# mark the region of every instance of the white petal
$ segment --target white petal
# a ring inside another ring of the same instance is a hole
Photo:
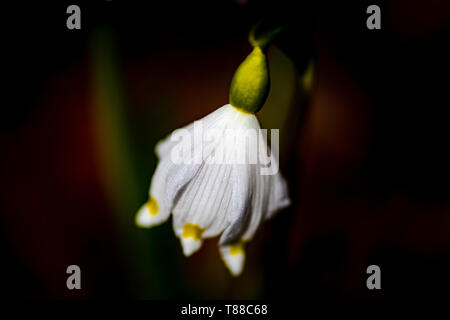
[[[272,185],[271,186],[271,190],[269,200],[269,207],[267,213],[266,219],[269,219],[275,215],[279,211],[289,206],[291,202],[289,197],[287,184],[281,173],[277,173],[276,175],[270,176]]]
[[[254,195],[252,199],[252,207],[250,219],[246,230],[242,237],[245,240],[250,240],[254,235],[267,215],[269,205],[273,190],[273,175],[265,175],[261,174],[263,165],[259,162],[253,173],[254,177]],[[266,156],[270,151],[267,145],[266,136],[259,132],[259,138],[258,151]],[[277,161],[273,157],[271,161]]]
[[[253,194],[251,176],[252,166],[235,164],[233,167],[233,186],[231,198],[231,205],[228,217],[229,226],[225,230],[222,235],[219,242],[222,246],[238,240],[242,234],[246,225],[250,209],[251,198]]]
[[[208,203],[205,208],[204,214],[206,214],[205,223],[206,230],[204,236],[207,237],[213,237],[219,235],[226,227],[228,223],[228,217],[231,200],[233,184],[232,181],[232,165],[222,165],[223,174],[218,178],[215,186],[210,189],[212,195],[208,197]]]
[[[263,214],[267,207],[269,186],[267,177],[260,175],[260,164],[245,164],[247,165],[234,164],[235,174],[235,185],[233,189],[232,206],[230,214],[230,225],[224,232],[220,240],[220,244],[222,245],[237,241],[239,238],[250,239],[258,228]],[[253,156],[258,157],[254,153],[258,153],[258,145],[266,151],[265,141],[262,141],[262,136],[261,132],[257,131],[257,136],[260,143],[256,140],[242,141],[238,141],[237,148],[245,148],[247,160],[252,158]],[[259,130],[260,126],[256,117],[252,115],[244,115],[243,120],[247,129]]]
[[[155,214],[153,210],[149,209],[149,204],[147,203],[142,206],[141,207],[138,212],[135,219],[136,224],[140,227],[147,228],[152,226],[157,225],[163,222],[168,218],[159,212]]]
[[[222,259],[232,275],[235,276],[239,276],[242,272],[244,266],[245,260],[245,252],[242,243],[237,244],[233,245],[220,246],[219,250],[221,255]]]
[[[230,209],[230,202],[233,197],[232,192],[239,194],[240,198],[249,196],[248,190],[240,192],[236,189],[243,188],[239,181],[243,177],[236,178],[233,164],[218,164],[208,161],[220,147],[225,152],[232,152],[236,145],[222,146],[227,142],[220,138],[204,148],[203,153],[202,164],[197,166],[191,165],[182,167],[178,173],[168,180],[168,194],[176,197],[173,210],[173,221],[175,233],[180,237],[184,224],[189,223],[198,225],[205,229],[204,237],[212,237],[221,233],[230,222],[235,223],[241,215],[237,212],[243,209]],[[228,105],[221,108],[223,112],[215,117],[203,118],[208,123],[203,124],[205,130],[213,129],[222,133],[234,126],[241,126],[250,120],[257,119],[252,115],[247,115]],[[230,219],[230,215],[234,213],[235,217]],[[197,159],[199,155],[193,155]]]
[[[204,129],[211,127],[215,127],[216,123],[222,121],[223,115],[230,113],[230,105],[226,105],[200,119],[206,127]],[[179,142],[177,141],[171,140],[170,135],[165,138],[159,141],[155,147],[155,152],[160,159],[170,154],[171,149]],[[191,123],[181,128],[187,130],[192,133],[194,129],[194,123]]]
[[[184,255],[188,257],[189,256],[196,252],[198,250],[199,250],[202,244],[202,240],[196,240],[190,237],[188,238],[181,237],[181,242],[183,250]]]
[[[173,132],[166,137],[162,139],[156,144],[155,148],[155,152],[159,159],[163,158],[167,155],[170,155],[170,152],[174,146],[179,142],[175,140],[170,139]],[[193,128],[193,123],[190,123],[190,124],[186,126],[181,128],[182,129],[189,130],[187,131],[192,132]]]
[[[167,178],[167,188],[166,190],[167,194],[167,198],[173,203],[174,203],[180,192],[197,174],[202,167],[202,164],[191,164],[187,165],[178,165],[171,173]]]
[[[151,183],[150,196],[158,205],[158,210],[148,204],[141,207],[136,218],[136,224],[145,227],[161,223],[173,212],[174,231],[180,239],[184,255],[189,256],[201,248],[202,239],[219,235],[223,231],[220,241],[220,253],[227,267],[233,275],[238,275],[242,272],[245,260],[245,254],[242,244],[242,239],[251,239],[264,218],[270,216],[276,211],[289,204],[286,183],[280,174],[269,176],[260,174],[260,164],[217,164],[208,161],[219,147],[223,147],[225,158],[237,150],[244,150],[248,160],[257,149],[255,145],[234,144],[222,139],[211,141],[195,141],[190,147],[192,151],[191,164],[174,164],[170,158],[171,151],[178,142],[167,138],[156,145],[156,152],[160,160]],[[230,105],[226,105],[201,119],[204,133],[211,129],[219,130],[236,129],[261,129],[256,116],[243,113]],[[191,124],[183,128],[193,133],[195,124]],[[259,148],[269,149],[264,142],[259,144]]]
[[[249,221],[245,231],[242,236],[242,239],[247,240],[252,239],[254,235],[260,226],[263,219],[264,215],[267,211],[269,201],[270,183],[270,176],[264,175],[260,175],[260,165],[253,167],[253,182],[254,194],[252,198],[251,207],[251,212]]]
[[[196,224],[205,230],[203,236],[204,238],[216,236],[222,232],[227,224],[227,215],[229,204],[231,200],[231,190],[232,186],[231,179],[232,166],[228,165],[208,164],[203,166],[189,183],[183,191],[173,209],[173,220],[175,233],[180,237],[183,228],[186,223]]]
[[[199,250],[202,244],[202,236],[205,230],[201,226],[194,224],[190,223],[186,223],[183,228],[182,233],[180,236],[180,240],[183,248],[183,252],[185,256],[191,256],[195,251]]]
[[[138,226],[143,227],[148,227],[152,225],[151,220],[151,216],[149,211],[146,205],[143,205],[139,210],[136,216],[135,221]]]
[[[194,142],[193,152],[192,153],[189,164],[183,164],[177,165],[177,168],[167,176],[167,193],[169,200],[173,201],[181,195],[180,193],[184,187],[188,185],[190,181],[194,178],[203,167],[208,167],[205,164],[206,161],[212,154],[221,142],[216,140],[209,143],[203,143],[200,149],[198,142]],[[230,116],[231,117],[235,116],[235,112],[227,105],[214,112],[199,121],[203,121],[202,127],[207,131],[213,128],[217,130],[224,130],[228,124],[232,123]]]
[[[167,198],[166,187],[167,176],[174,165],[168,159],[159,163],[152,178],[149,194],[149,200],[139,210],[135,219],[137,225],[141,227],[148,227],[159,224],[167,220],[171,212],[172,202]]]

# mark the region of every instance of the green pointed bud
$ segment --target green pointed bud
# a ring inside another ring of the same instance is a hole
[[[264,104],[268,95],[270,86],[270,82],[267,58],[265,54],[260,47],[255,47],[251,53],[247,57],[240,65],[234,75],[231,84],[229,97],[231,105],[245,112],[254,114],[260,110]]]

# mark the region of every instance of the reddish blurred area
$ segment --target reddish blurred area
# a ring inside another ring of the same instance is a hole
[[[9,270],[17,276],[10,279],[12,288],[23,281],[15,293],[19,295],[24,294],[20,290],[26,287],[25,295],[34,297],[51,296],[70,296],[65,286],[65,267],[77,261],[82,265],[94,263],[99,270],[109,268],[117,269],[115,253],[109,242],[114,239],[111,219],[103,190],[99,181],[89,97],[88,63],[81,61],[77,61],[46,79],[45,88],[36,99],[34,107],[13,130],[3,131],[1,136],[3,169],[2,190],[2,234],[8,245],[9,259],[17,260],[19,270]],[[36,284],[27,284],[27,273],[31,273],[34,278],[40,281]],[[101,282],[101,272],[96,275]]]

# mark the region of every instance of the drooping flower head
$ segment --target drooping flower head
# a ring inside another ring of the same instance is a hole
[[[148,201],[140,208],[136,217],[136,224],[141,227],[150,227],[165,222],[172,213],[174,232],[181,242],[184,255],[189,256],[200,249],[204,239],[220,236],[219,249],[222,258],[232,275],[238,275],[242,272],[245,259],[244,244],[252,239],[261,224],[275,213],[290,204],[286,183],[278,169],[277,158],[268,147],[265,132],[261,130],[258,120],[255,114],[263,105],[269,88],[269,80],[266,56],[258,46],[253,51],[241,65],[236,72],[231,85],[230,102],[202,119],[181,129],[176,130],[172,135],[157,144],[156,151],[159,161],[151,182]]]

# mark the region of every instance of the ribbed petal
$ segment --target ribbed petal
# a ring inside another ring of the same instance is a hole
[[[262,165],[258,161],[258,164],[252,165],[253,190],[254,188],[251,206],[251,213],[249,221],[245,231],[241,238],[246,241],[252,239],[255,233],[258,229],[267,211],[269,201],[270,185],[270,176],[261,174]],[[267,155],[268,153],[268,148],[266,142],[266,136],[263,136],[259,130],[259,123],[253,123],[252,126],[256,129],[258,129],[258,152]]]
[[[224,246],[237,241],[241,238],[253,216],[253,201],[257,195],[258,191],[256,187],[258,178],[256,172],[257,164],[245,164],[233,163],[233,185],[230,211],[228,217],[229,226],[224,231],[220,239],[220,245]],[[257,158],[257,139],[254,140],[250,139],[246,140],[238,139],[234,144],[227,146],[231,151],[244,153],[246,162],[253,158]],[[253,115],[243,114],[238,111],[235,123],[238,129],[246,130],[250,129],[258,131],[260,127],[257,118]]]
[[[291,202],[289,197],[287,183],[279,171],[276,175],[270,176],[271,184],[271,190],[269,198],[269,202],[267,214],[266,219],[269,219],[275,215],[279,211],[289,206]]]
[[[140,208],[136,217],[136,224],[141,227],[150,227],[161,223],[167,220],[170,214],[172,203],[167,197],[166,186],[167,177],[172,169],[174,168],[174,164],[168,159],[164,161],[162,161],[158,164],[154,174],[152,180],[149,192],[149,200]]]
[[[252,166],[246,165],[235,165],[233,167],[233,185],[231,199],[231,205],[228,216],[228,226],[223,233],[220,239],[220,244],[225,245],[237,241],[241,236],[244,231],[247,224],[251,209],[251,201],[253,194],[253,183],[251,174],[252,172]]]
[[[171,149],[176,145],[183,141],[171,140],[169,136],[158,143],[155,149],[160,161],[153,176],[149,193],[149,201],[140,208],[136,217],[137,226],[148,227],[162,223],[168,219],[174,203],[182,190],[196,174],[202,166],[203,158],[213,151],[217,142],[213,142],[203,145],[199,149],[199,144],[203,143],[201,135],[191,146],[192,152],[191,159],[191,164],[174,164],[171,158]],[[213,128],[219,128],[224,126],[230,121],[227,121],[233,113],[233,108],[227,105],[201,119],[204,131]],[[183,128],[192,134],[194,130],[194,122]],[[155,210],[156,206],[159,210]]]
[[[242,272],[244,266],[245,260],[245,253],[242,241],[234,244],[222,246],[219,247],[219,251],[222,259],[230,272],[234,276],[239,276]]]
[[[259,172],[260,166],[253,166],[254,173],[253,177],[254,183],[254,196],[252,197],[251,208],[251,214],[246,229],[241,238],[246,241],[252,239],[255,233],[258,229],[262,221],[264,216],[267,211],[269,199],[270,185],[270,176],[264,175],[260,175]]]
[[[277,211],[289,205],[290,201],[288,196],[286,183],[281,175],[261,175],[261,164],[219,163],[212,161],[216,155],[221,154],[229,161],[235,156],[237,151],[243,152],[247,160],[258,158],[256,152],[268,153],[268,147],[260,131],[256,134],[258,138],[255,142],[251,139],[245,141],[229,139],[217,139],[205,142],[202,137],[196,136],[196,123],[183,127],[194,137],[194,143],[189,145],[191,151],[189,164],[174,164],[171,159],[171,150],[181,142],[167,138],[159,143],[155,149],[160,160],[151,183],[149,202],[140,208],[136,220],[139,226],[150,226],[165,221],[172,211],[174,230],[182,245],[184,254],[188,256],[200,249],[204,238],[213,237],[222,233],[220,240],[220,254],[227,267],[233,275],[239,275],[242,271],[245,260],[245,253],[243,249],[243,241],[251,239],[264,219],[270,217]],[[200,120],[204,135],[209,133],[210,128],[222,133],[229,129],[247,130],[248,129],[259,130],[260,126],[256,117],[242,112],[230,105],[226,105]]]
[[[205,229],[204,237],[212,237],[217,235],[222,232],[225,227],[227,211],[231,197],[231,173],[232,167],[228,165],[209,164],[203,166],[182,192],[173,209],[174,222],[174,229],[177,236],[181,235],[183,228],[186,223],[191,223],[199,226]]]
[[[183,254],[188,257],[189,256],[190,256],[201,248],[203,241],[200,239],[194,239],[191,237],[183,237],[182,236],[181,241],[183,252]]]
[[[213,237],[221,233],[227,225],[227,214],[231,199],[232,177],[232,166],[228,164],[217,164],[208,162],[216,149],[223,143],[221,139],[203,143],[201,152],[194,146],[193,159],[193,164],[201,160],[201,164],[182,165],[174,175],[168,178],[167,193],[174,200],[173,213],[173,225],[175,233],[180,239],[185,255],[191,254],[200,248],[202,238]],[[222,131],[228,128],[233,122],[237,112],[233,107],[228,105],[221,108],[221,112],[216,112],[214,116],[209,115],[201,120],[205,134],[211,129]],[[186,240],[185,231],[186,225],[194,225],[203,230],[197,240],[193,241],[189,236]]]
[[[200,120],[198,121],[202,121],[205,126],[204,129],[207,129],[215,126],[217,123],[222,121],[224,116],[230,113],[230,105],[226,105],[222,107],[209,114]],[[171,149],[180,141],[171,140],[171,133],[170,135],[158,142],[155,148],[155,152],[157,156],[161,159],[167,156],[170,156]],[[194,122],[193,122],[177,130],[184,129],[193,134],[194,126]]]

